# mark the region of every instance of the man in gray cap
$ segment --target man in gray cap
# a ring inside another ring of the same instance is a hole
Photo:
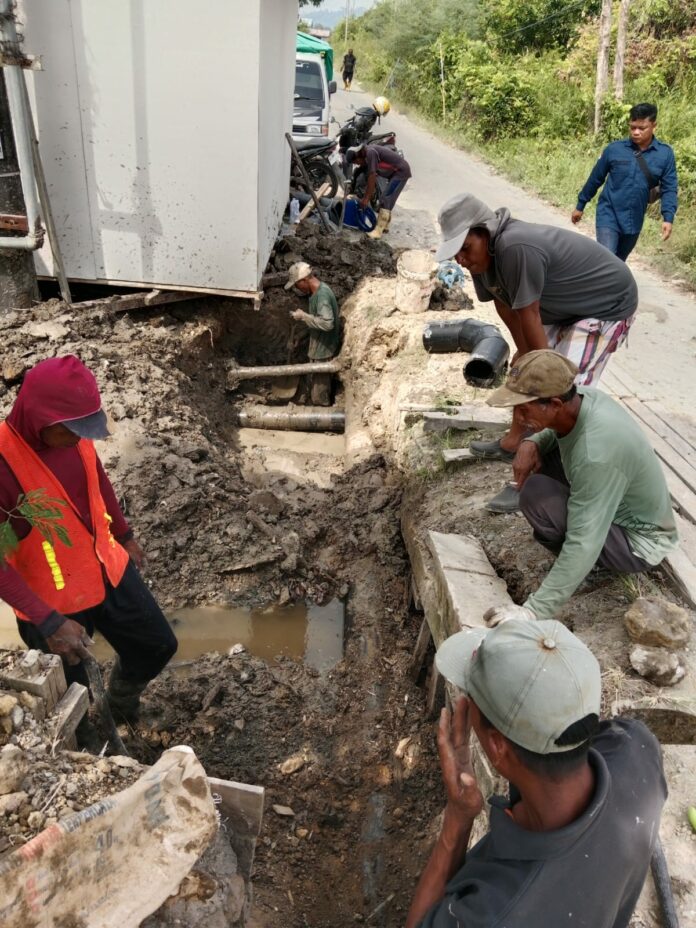
[[[625,342],[639,302],[635,280],[624,262],[591,239],[568,230],[513,219],[505,207],[494,212],[472,194],[464,193],[451,198],[440,210],[439,220],[444,240],[437,252],[437,261],[455,258],[458,263],[470,271],[478,299],[495,303],[496,310],[510,332],[517,349],[511,363],[533,349],[552,348],[571,359],[578,367],[576,382],[580,385],[596,385],[612,353]],[[510,430],[502,439],[491,442],[471,442],[470,451],[478,457],[511,461],[525,431],[515,416]],[[514,511],[519,505],[515,493],[509,491],[488,505],[492,511]]]
[[[291,318],[302,323],[310,330],[308,357],[310,361],[323,361],[331,359],[337,354],[340,344],[340,320],[337,300],[331,288],[317,277],[307,262],[297,262],[289,268],[289,279],[285,286],[286,291],[295,288],[300,294],[309,296],[308,312],[299,308],[291,311]],[[327,406],[331,404],[331,374],[313,373],[311,383],[311,402],[316,405]]]
[[[446,640],[436,654],[436,666],[448,681],[467,695],[456,701],[453,716],[443,709],[438,732],[438,748],[447,798],[441,832],[416,889],[405,928],[558,928],[562,925],[627,928],[646,876],[666,794],[659,743],[642,723],[624,718],[600,723],[601,668],[588,648],[559,622],[510,620],[495,628],[463,630]],[[473,822],[484,805],[471,763],[469,741],[471,727],[493,768],[510,783],[509,795],[490,798],[489,832],[467,852]]]
[[[530,618],[551,618],[570,597],[595,564],[620,573],[644,572],[660,563],[679,543],[668,487],[660,464],[644,432],[622,406],[600,390],[576,386],[577,366],[558,353],[547,349],[527,353],[512,366],[505,384],[490,395],[488,404],[516,409],[522,428],[532,433],[523,439],[513,462],[516,489],[520,491],[520,507],[539,542],[559,556],[538,590],[521,607]]]

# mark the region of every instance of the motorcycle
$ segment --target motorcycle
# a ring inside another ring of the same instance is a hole
[[[338,143],[336,139],[321,138],[312,138],[304,140],[295,141],[295,146],[310,181],[311,186],[314,192],[327,183],[330,189],[323,195],[332,198],[337,195],[340,181],[334,165],[330,159],[337,147]],[[292,189],[311,194],[304,177],[294,159],[292,158],[290,184]]]

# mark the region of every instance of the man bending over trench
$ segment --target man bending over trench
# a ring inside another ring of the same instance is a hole
[[[576,925],[597,928],[627,928],[645,880],[667,792],[658,741],[641,722],[622,718],[599,723],[601,680],[599,664],[586,646],[558,621],[526,622],[512,619],[495,628],[463,630],[445,641],[436,654],[436,666],[449,682],[467,694],[455,703],[453,716],[443,709],[438,732],[438,746],[446,796],[441,832],[416,889],[405,928],[557,928]],[[509,796],[491,796],[489,831],[472,849],[467,848],[474,820],[485,805],[471,765],[469,741],[471,727],[494,769],[510,782]]]
[[[494,391],[487,401],[490,405],[516,408],[523,427],[534,433],[523,439],[512,465],[520,496],[521,511],[533,529],[535,539],[559,556],[538,590],[521,606],[503,607],[506,616],[515,613],[524,618],[551,618],[570,597],[595,564],[615,572],[632,573],[646,571],[660,563],[678,544],[676,525],[667,485],[659,462],[645,434],[622,406],[600,390],[575,386],[577,367],[563,356],[549,349],[529,352],[512,366],[505,385]]]
[[[596,386],[611,355],[626,341],[638,304],[637,284],[625,263],[597,242],[569,230],[513,219],[507,207],[493,211],[473,195],[465,192],[450,199],[442,208],[439,215],[443,241],[437,252],[437,261],[453,258],[471,273],[478,300],[493,301],[499,315],[511,334],[517,349],[510,366],[529,351],[552,347],[577,365],[576,385]],[[510,431],[500,440],[471,442],[470,449],[474,456],[511,462],[526,430],[516,414]],[[510,485],[486,505],[491,512],[509,512],[519,509],[518,493]]]

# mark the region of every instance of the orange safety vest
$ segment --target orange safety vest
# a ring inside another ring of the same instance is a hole
[[[6,560],[22,577],[32,591],[58,612],[69,615],[100,604],[106,597],[104,574],[113,588],[117,586],[123,576],[129,560],[127,552],[113,537],[110,527],[111,520],[101,494],[95,449],[91,441],[82,438],[77,446],[86,474],[92,528],[90,532],[58,479],[14,429],[5,422],[0,425],[0,453],[10,467],[25,493],[42,488],[50,496],[67,502],[61,522],[73,546],[69,547],[58,542],[54,548],[34,526],[17,548]],[[27,616],[17,613],[20,618],[27,620]]]

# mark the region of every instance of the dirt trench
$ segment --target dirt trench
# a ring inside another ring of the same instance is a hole
[[[276,403],[269,383],[252,381],[232,395],[225,388],[228,361],[246,365],[304,360],[304,341],[291,331],[288,311],[298,305],[298,297],[277,286],[269,291],[259,314],[240,301],[210,299],[123,314],[106,307],[79,313],[56,300],[0,318],[4,349],[0,370],[0,407],[7,414],[26,370],[45,357],[73,352],[94,370],[113,425],[113,438],[99,449],[126,513],[147,554],[144,576],[166,612],[207,603],[240,608],[342,599],[345,605],[344,657],[328,672],[319,673],[304,663],[281,657],[268,662],[248,652],[210,654],[167,670],[148,689],[142,722],[123,733],[130,751],[142,762],[151,763],[169,746],[185,742],[195,749],[209,775],[265,786],[267,810],[255,862],[253,923],[264,928],[287,926],[326,928],[363,921],[386,928],[403,924],[411,892],[431,843],[440,798],[433,725],[423,714],[423,688],[409,676],[409,661],[421,619],[409,606],[409,566],[399,531],[403,479],[386,444],[352,461],[306,449],[269,454],[264,445],[244,446],[235,413],[243,403]],[[379,283],[393,281],[394,257],[386,244],[346,242],[336,259],[317,236],[301,231],[278,247],[271,268],[281,271],[300,256],[311,261],[343,301],[367,274]],[[351,401],[340,383],[336,403]],[[344,352],[350,381],[351,349]],[[360,361],[352,375],[367,372]]]

